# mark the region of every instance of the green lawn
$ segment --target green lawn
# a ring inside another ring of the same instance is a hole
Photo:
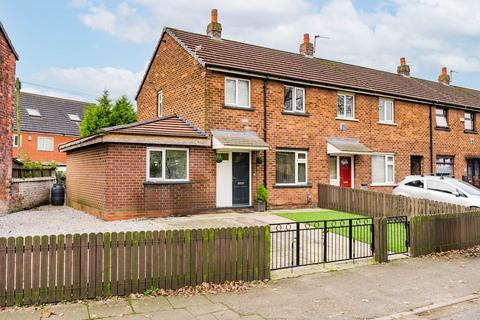
[[[367,218],[369,218],[365,216],[344,212],[329,210],[328,211],[308,212],[300,212],[280,213],[276,215],[298,222],[306,222],[324,220],[330,221],[327,224],[330,231],[334,232],[343,236],[348,236],[349,230],[348,225],[349,221],[331,221],[333,220]],[[390,224],[388,227],[388,250],[392,252],[401,252],[405,251],[405,226],[402,224]],[[353,220],[352,223],[357,226],[353,228],[353,239],[364,243],[371,244],[371,234],[369,225],[364,226],[364,224],[369,224],[368,220]]]

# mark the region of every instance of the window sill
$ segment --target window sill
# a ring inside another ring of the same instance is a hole
[[[146,180],[145,182],[144,180],[144,185],[166,185],[183,184],[189,184],[193,183],[189,180],[185,181],[170,181],[166,180],[160,181]]]
[[[382,125],[398,126],[398,124],[393,122],[384,122],[380,121],[376,123]]]
[[[304,184],[275,184],[274,183],[273,188],[312,188],[312,184],[310,183],[306,183]]]
[[[339,120],[346,121],[359,122],[359,119],[354,118],[340,117],[338,116],[334,119]]]
[[[477,134],[479,133],[475,130],[464,130],[464,133],[469,134]]]
[[[371,183],[370,186],[373,187],[391,187],[395,186],[395,183]]]
[[[288,115],[295,116],[308,117],[310,116],[309,113],[305,112],[294,112],[282,111],[282,115]]]
[[[228,109],[240,110],[247,111],[255,111],[255,109],[251,107],[231,106],[233,105],[224,105],[223,108]]]
[[[435,127],[435,130],[442,131],[451,131],[450,128],[446,127]]]

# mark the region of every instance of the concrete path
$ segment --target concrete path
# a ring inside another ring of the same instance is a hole
[[[391,316],[387,319],[478,319],[480,310],[479,300],[475,299],[457,303],[463,297],[474,294],[480,289],[480,258],[442,258],[438,259],[426,258],[400,259],[383,265],[366,265],[341,271],[317,273],[293,278],[271,281],[266,287],[251,289],[243,293],[223,293],[215,295],[200,295],[192,297],[144,297],[137,299],[113,299],[107,303],[95,302],[48,306],[44,308],[58,314],[47,319],[66,319],[77,320],[106,318],[111,319],[247,319],[369,319]],[[8,309],[0,312],[0,320],[39,319],[41,310],[28,309]],[[415,310],[433,304],[433,309],[426,309],[421,313],[398,317],[399,313]]]

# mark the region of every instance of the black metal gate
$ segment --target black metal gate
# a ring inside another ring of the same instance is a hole
[[[408,254],[410,244],[410,240],[409,223],[407,216],[397,216],[393,217],[387,217],[387,243],[388,255],[401,254]]]
[[[271,224],[271,269],[275,270],[317,264],[371,257],[373,256],[373,243],[374,235],[372,218],[357,218],[353,219],[329,220],[285,223]]]

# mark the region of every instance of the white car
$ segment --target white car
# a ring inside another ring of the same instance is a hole
[[[426,199],[460,205],[472,208],[480,208],[480,189],[477,188],[465,182],[454,179],[454,178],[438,176],[408,176],[403,180],[394,188],[392,193],[395,195],[400,195],[408,197]]]

